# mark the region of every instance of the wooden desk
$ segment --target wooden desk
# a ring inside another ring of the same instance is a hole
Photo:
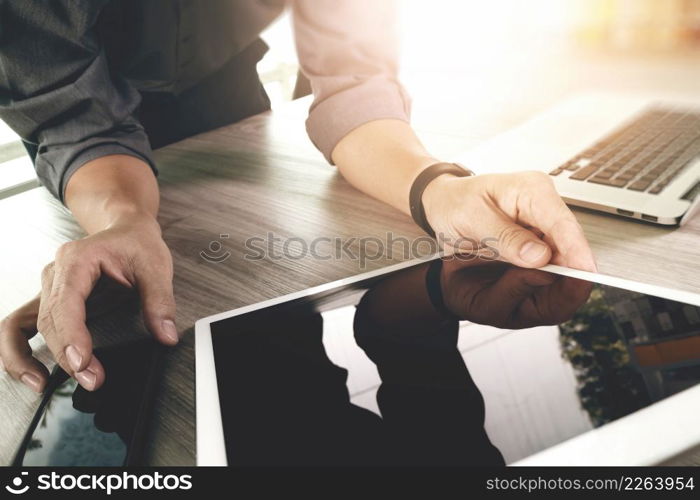
[[[308,142],[303,124],[309,100],[302,100],[231,126],[197,136],[157,151],[162,198],[160,219],[164,236],[174,255],[178,327],[185,335],[180,345],[168,354],[149,447],[150,463],[160,465],[189,465],[195,462],[194,359],[192,324],[199,318],[401,261],[401,254],[368,262],[363,270],[359,261],[347,258],[319,261],[311,258],[251,261],[243,259],[246,239],[272,232],[281,237],[300,237],[307,242],[318,236],[347,238],[373,236],[385,239],[387,232],[413,239],[423,235],[406,216],[352,189]],[[415,100],[414,123],[422,138],[436,155],[449,157],[513,125],[572,91],[602,87],[619,88],[650,86],[692,89],[700,79],[696,55],[653,61],[582,58],[548,63],[559,65],[558,80],[534,71],[511,95],[503,92],[514,85],[507,71],[493,73],[491,86],[480,73],[480,92],[468,93],[470,75],[409,75],[407,79]],[[601,273],[700,292],[700,219],[680,229],[668,229],[586,212],[576,211],[596,254]],[[40,271],[62,243],[83,235],[70,216],[42,187],[0,201],[0,216],[4,235],[0,252],[0,317],[5,315],[38,292]],[[8,463],[39,401],[37,396],[2,373],[0,383],[0,463]],[[124,310],[90,323],[98,346],[130,336],[146,334],[137,312]],[[232,255],[222,263],[210,263],[199,255],[218,239]],[[32,340],[42,361],[50,361],[42,339]],[[434,90],[436,80],[441,87],[437,95]]]

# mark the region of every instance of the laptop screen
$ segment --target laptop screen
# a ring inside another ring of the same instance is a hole
[[[700,307],[540,271],[521,269],[502,263],[451,259],[440,266],[426,262],[356,286],[269,307],[210,324],[228,463],[234,465],[497,465],[511,463],[631,413],[700,382]]]

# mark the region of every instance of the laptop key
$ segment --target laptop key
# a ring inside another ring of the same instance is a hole
[[[611,180],[611,185],[617,187],[623,187],[627,185],[631,179],[627,178],[622,178],[618,177]]]
[[[592,164],[578,170],[574,174],[569,177],[569,179],[578,180],[585,180],[598,170],[600,167]]]
[[[622,187],[626,185],[630,180],[626,180],[617,178],[613,179],[600,178],[599,176],[594,176],[587,181],[593,183],[606,185],[614,187]]]
[[[652,181],[650,180],[645,181],[640,179],[634,182],[629,186],[628,185],[628,189],[636,191],[644,191],[650,186]]]
[[[651,110],[642,114],[633,122],[601,139],[551,172],[552,175],[559,175],[563,172],[569,172],[569,179],[586,181],[611,187],[626,188],[633,191],[657,194],[663,191],[685,169],[692,159],[700,156],[700,113],[685,113],[662,110]]]
[[[595,177],[597,178],[604,179],[608,179],[612,178],[615,173],[615,172],[604,169],[596,174]]]
[[[624,181],[627,183],[635,179],[635,176],[630,174],[628,175],[622,174],[624,175],[618,175],[615,180],[619,180]]]

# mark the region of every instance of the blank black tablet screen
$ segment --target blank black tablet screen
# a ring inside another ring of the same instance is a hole
[[[430,263],[421,264],[354,287],[267,308],[211,324],[228,462],[235,465],[449,465],[510,463],[614,420],[700,382],[700,310],[694,306],[535,270],[526,270],[495,262],[464,262],[446,261],[439,273],[442,305],[428,291],[426,279]]]

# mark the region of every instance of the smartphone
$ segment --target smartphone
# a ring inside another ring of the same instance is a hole
[[[164,347],[149,339],[96,350],[95,354],[104,366],[106,375],[105,383],[97,391],[89,392],[82,388],[57,365],[52,373],[41,403],[21,444],[13,462],[13,466],[110,466],[143,465],[144,450],[154,397],[160,379]]]

